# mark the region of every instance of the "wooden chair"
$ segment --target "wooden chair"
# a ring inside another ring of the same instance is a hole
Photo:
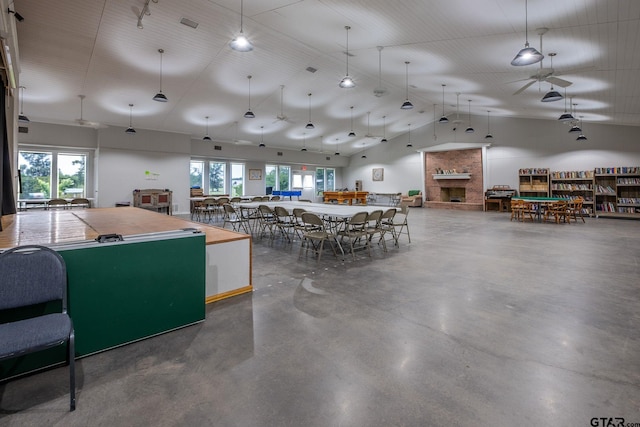
[[[583,214],[583,206],[584,200],[581,196],[569,201],[567,208],[567,219],[573,218],[577,223],[577,219],[578,215],[582,220],[584,224],[585,222]]]
[[[569,222],[568,215],[567,202],[563,200],[564,201],[557,201],[547,205],[544,215],[544,221],[548,221],[552,216],[555,223],[560,223],[561,220],[565,222]]]
[[[511,214],[510,221],[514,220],[515,219],[516,221],[520,221],[523,215],[524,203],[522,200],[516,199],[512,199],[511,202]]]

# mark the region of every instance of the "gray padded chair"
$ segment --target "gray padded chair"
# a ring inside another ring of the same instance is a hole
[[[75,410],[75,363],[74,330],[72,321],[67,312],[67,279],[65,262],[57,252],[46,247],[33,245],[15,247],[0,254],[0,310],[16,309],[51,302],[61,301],[61,311],[0,324],[0,360],[9,359],[44,350],[67,342],[67,356],[70,373],[70,411]]]

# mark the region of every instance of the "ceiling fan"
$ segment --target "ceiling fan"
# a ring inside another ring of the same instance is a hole
[[[512,94],[517,95],[521,93],[537,82],[547,82],[558,87],[565,88],[573,84],[572,82],[558,77],[559,76],[569,74],[574,74],[581,71],[585,71],[591,68],[576,69],[563,72],[556,71],[553,67],[553,57],[557,55],[556,53],[549,53],[551,64],[550,68],[543,67],[543,61],[545,60],[540,61],[540,66],[534,74],[527,78],[514,81],[509,83],[525,81],[529,80],[526,84]],[[548,30],[548,28],[538,28],[537,31],[540,37],[540,50],[542,53],[542,37]]]
[[[364,136],[367,138],[383,138],[383,136],[381,135],[374,135],[370,133],[370,112],[367,112],[367,132]]]
[[[285,85],[280,85],[280,92],[281,90],[280,97],[280,114],[276,116],[276,120],[272,123],[276,123],[280,121],[284,121],[290,123],[294,123],[284,114],[283,109],[283,104],[284,106],[283,97]]]
[[[79,126],[95,128],[96,129],[100,128],[104,128],[107,127],[97,122],[89,121],[84,119],[83,116],[83,102],[86,96],[84,95],[77,95],[80,99],[80,118],[76,119],[75,118],[75,123]]]

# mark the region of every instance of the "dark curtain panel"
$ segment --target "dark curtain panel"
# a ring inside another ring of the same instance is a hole
[[[2,224],[1,220],[2,216],[16,213],[16,207],[13,190],[13,185],[11,167],[11,160],[7,130],[6,111],[6,89],[4,85],[0,83],[0,158],[0,230],[2,230]]]

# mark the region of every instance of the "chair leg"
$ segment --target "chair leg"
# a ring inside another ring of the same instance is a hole
[[[73,329],[69,337],[68,346],[69,369],[70,371],[70,411],[74,411],[76,408],[75,383],[75,341]]]

